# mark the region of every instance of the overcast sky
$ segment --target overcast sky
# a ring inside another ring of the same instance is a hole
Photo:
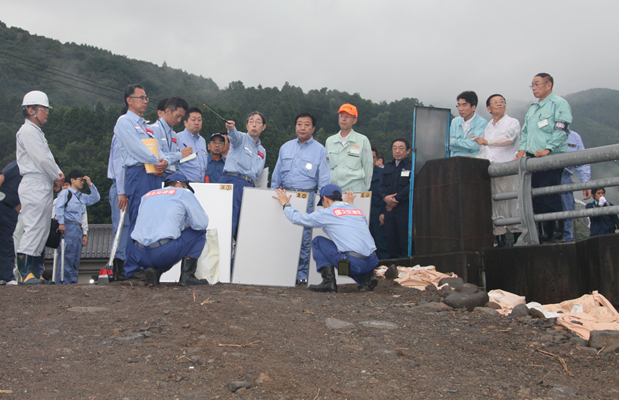
[[[619,54],[617,50],[619,1],[609,0],[590,2],[566,0],[520,1],[441,1],[391,0],[376,1],[326,0],[270,0],[180,1],[136,0],[93,2],[67,0],[19,2],[0,0],[2,12],[0,19],[9,26],[16,26],[35,34],[67,42],[92,45],[131,58],[162,64],[211,78],[223,89],[232,81],[242,81],[246,87],[260,85],[281,87],[286,81],[306,91],[325,87],[358,94],[376,102],[415,97],[427,105],[454,107],[456,95],[464,90],[475,90],[483,102],[491,93],[502,93],[510,100],[534,101],[528,86],[536,72],[548,72],[555,77],[555,93],[561,95],[598,87],[619,89]]]

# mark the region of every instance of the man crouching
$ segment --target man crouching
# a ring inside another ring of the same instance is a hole
[[[206,230],[209,219],[195,196],[194,192],[184,175],[177,173],[171,175],[166,179],[164,188],[150,191],[142,197],[135,227],[131,235],[134,247],[130,257],[142,268],[145,269],[146,285],[157,285],[162,274],[167,271],[182,258],[179,286],[208,285],[207,280],[200,280],[195,277],[198,260],[205,246],[206,240]]]
[[[285,190],[276,189],[277,196],[273,196],[282,206],[287,218],[294,224],[306,227],[321,227],[329,237],[317,237],[312,240],[312,254],[323,280],[321,284],[309,286],[310,290],[322,292],[337,293],[337,286],[334,268],[338,267],[338,274],[349,276],[359,284],[358,291],[372,291],[378,284],[374,271],[378,264],[378,258],[375,253],[376,247],[368,227],[366,218],[362,211],[353,205],[354,194],[350,191],[346,192],[346,201],[342,201],[342,192],[339,186],[331,184],[324,186],[320,191],[320,200],[318,205],[325,207],[310,214],[302,214],[291,206],[289,202],[291,196],[287,196]]]

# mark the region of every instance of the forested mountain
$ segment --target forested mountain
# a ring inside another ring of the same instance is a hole
[[[44,129],[51,148],[65,174],[79,167],[94,180],[102,195],[102,201],[89,209],[90,223],[109,222],[108,190],[111,183],[106,177],[108,155],[113,127],[120,113],[124,87],[132,82],[142,84],[151,100],[145,118],[153,123],[156,118],[156,104],[162,97],[181,96],[193,106],[202,107],[205,116],[202,133],[205,138],[224,129],[223,122],[203,107],[204,102],[224,117],[237,121],[238,127],[244,127],[244,118],[251,110],[259,110],[267,116],[267,127],[261,138],[267,153],[266,164],[273,170],[281,144],[294,137],[294,116],[307,110],[317,117],[315,139],[324,144],[327,137],[339,130],[336,113],[340,105],[348,102],[357,106],[360,115],[356,130],[366,135],[391,160],[390,142],[398,136],[411,137],[414,106],[424,105],[415,98],[406,98],[389,103],[375,103],[354,94],[324,88],[307,92],[287,83],[280,89],[276,87],[246,87],[238,80],[221,89],[210,79],[167,67],[133,59],[91,46],[66,43],[31,34],[24,30],[0,23],[0,144],[0,168],[15,158],[15,133],[23,122],[20,105],[23,95],[30,90],[41,90],[47,93],[54,108]],[[615,143],[619,135],[619,123],[613,118],[619,102],[619,91],[595,89],[568,96],[574,112],[574,129],[582,133],[588,147]],[[180,131],[184,128],[181,122],[174,130]],[[510,110],[512,116],[521,119],[524,115],[513,114]]]

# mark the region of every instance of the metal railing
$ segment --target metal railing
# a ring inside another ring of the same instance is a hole
[[[596,216],[619,214],[619,206],[600,207],[591,209],[556,212],[535,215],[533,211],[532,197],[553,194],[605,187],[619,186],[619,178],[609,178],[577,183],[535,188],[531,188],[531,176],[535,172],[617,160],[619,159],[619,145],[610,145],[566,153],[541,157],[523,157],[515,161],[491,164],[488,171],[491,178],[518,175],[518,191],[498,193],[493,195],[493,201],[517,199],[518,207],[518,217],[497,219],[493,221],[494,225],[501,226],[522,224],[522,234],[515,246],[525,245],[540,244],[535,222],[539,222]]]

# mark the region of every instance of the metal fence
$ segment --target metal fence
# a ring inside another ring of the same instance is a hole
[[[534,172],[550,170],[580,165],[619,160],[619,145],[612,145],[542,157],[523,157],[517,160],[505,163],[497,163],[489,166],[489,175],[493,178],[514,175],[518,175],[518,191],[499,193],[493,195],[493,201],[517,199],[518,207],[518,216],[511,218],[501,218],[493,221],[494,225],[502,226],[522,224],[522,234],[515,245],[525,245],[540,244],[535,222],[539,222],[586,217],[619,214],[619,206],[613,206],[540,214],[535,215],[533,212],[532,197],[552,194],[563,193],[595,188],[619,186],[619,178],[609,178],[577,183],[536,188],[531,189],[531,176]]]

